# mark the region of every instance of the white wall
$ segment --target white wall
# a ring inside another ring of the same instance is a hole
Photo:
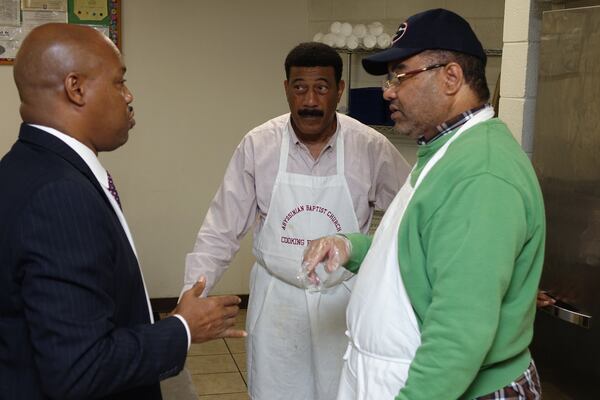
[[[284,73],[283,62],[288,51],[307,35],[307,9],[305,3],[291,0],[170,1],[152,0],[128,0],[123,2],[123,51],[128,68],[128,83],[136,98],[134,104],[138,123],[127,146],[122,150],[102,157],[117,179],[129,223],[132,227],[151,297],[178,296],[183,277],[185,254],[191,250],[198,229],[234,149],[247,131],[271,117],[287,111],[283,88]],[[248,272],[253,262],[248,239],[215,293],[248,293]]]
[[[19,110],[19,100],[17,91],[13,81],[13,74],[12,66],[0,65],[0,156],[4,154],[12,145],[16,139],[20,123]]]
[[[284,74],[283,61],[288,51],[299,42],[309,39],[306,2],[294,0],[233,0],[225,1],[169,0],[127,0],[123,2],[123,52],[128,69],[128,84],[133,93],[137,124],[125,146],[115,152],[101,155],[101,160],[115,178],[128,222],[132,230],[151,297],[177,297],[182,284],[185,254],[191,250],[197,232],[211,199],[219,185],[230,156],[243,135],[250,129],[271,117],[287,111],[283,87]],[[15,140],[19,123],[17,94],[12,81],[12,66],[0,66],[0,119],[2,126],[0,137],[0,154],[4,154]],[[248,293],[248,272],[253,261],[248,239],[245,246],[216,290],[221,293]]]

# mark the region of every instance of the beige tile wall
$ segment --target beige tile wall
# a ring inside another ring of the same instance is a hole
[[[535,116],[540,33],[541,9],[538,1],[524,0],[506,0],[504,39],[504,50],[502,64],[502,80],[500,92],[500,116],[507,124],[526,152],[531,155],[532,151]]]

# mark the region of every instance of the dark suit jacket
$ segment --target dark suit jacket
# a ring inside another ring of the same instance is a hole
[[[22,125],[18,141],[0,162],[0,399],[161,399],[159,380],[176,374],[182,369],[187,349],[186,330],[178,319],[172,317],[150,325],[148,310],[138,263],[122,227],[103,190],[86,164],[71,148],[52,135],[27,125]]]

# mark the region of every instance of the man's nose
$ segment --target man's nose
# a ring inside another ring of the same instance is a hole
[[[125,99],[127,103],[128,104],[132,102],[134,98],[132,93],[127,86],[124,87],[125,91]]]
[[[388,101],[389,101],[395,98],[396,96],[396,89],[398,89],[394,86],[390,86],[390,87],[383,89],[383,98]]]
[[[318,105],[318,97],[317,93],[313,90],[309,90],[306,94],[304,98],[304,105],[310,107],[314,107]]]

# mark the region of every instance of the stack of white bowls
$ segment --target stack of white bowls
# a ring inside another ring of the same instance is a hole
[[[377,21],[366,24],[361,23],[353,25],[347,22],[342,22],[336,21],[331,24],[329,32],[325,33],[320,32],[314,35],[313,41],[324,43],[332,47],[342,49],[355,50],[360,48],[368,50],[372,50],[378,48],[383,49],[389,47],[391,43],[391,36],[384,32],[384,28],[382,23]]]

